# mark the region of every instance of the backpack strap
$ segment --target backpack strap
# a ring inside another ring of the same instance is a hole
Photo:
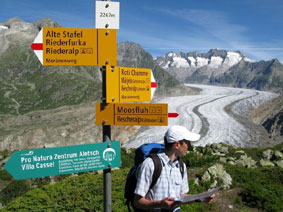
[[[149,157],[152,158],[154,165],[154,170],[152,178],[152,182],[150,186],[150,189],[152,189],[155,185],[157,181],[161,174],[162,168],[161,160],[160,159],[158,155],[156,154],[150,154]]]
[[[152,182],[150,186],[150,189],[152,189],[155,185],[157,181],[161,174],[162,168],[162,164],[160,159],[157,154],[150,154],[149,157],[152,158],[154,165],[154,170],[152,178]],[[179,165],[180,170],[182,178],[184,177],[184,162],[181,157],[178,157]]]
[[[178,157],[179,164],[180,168],[180,171],[183,179],[184,176],[184,163],[181,157]]]
[[[154,166],[154,170],[152,178],[152,182],[150,186],[150,189],[152,189],[155,185],[157,181],[161,174],[162,168],[162,164],[160,159],[157,154],[151,154],[147,157],[149,157],[153,160]],[[133,202],[131,202],[128,200],[127,199],[126,204],[128,208],[128,212],[131,212],[130,203],[133,208],[135,212],[145,212],[148,210],[144,210],[135,208]]]

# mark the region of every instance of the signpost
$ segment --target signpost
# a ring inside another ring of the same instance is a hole
[[[130,104],[116,104],[110,103],[106,105],[106,106],[100,103],[96,103],[96,125],[129,125],[152,126],[168,126],[168,117],[175,117],[168,113],[168,104],[154,104],[150,103]]]
[[[96,28],[109,29],[119,29],[119,12],[120,2],[100,1],[96,1],[96,20],[95,24]]]
[[[155,90],[157,86],[153,75],[151,69],[138,68],[130,67],[116,67],[106,66],[106,103],[132,102],[151,101]]]
[[[34,149],[14,152],[4,167],[15,179],[20,180],[25,179],[59,175],[98,170],[120,167],[121,164],[120,141],[112,141],[109,142],[79,145],[60,147],[50,148]]]
[[[174,113],[168,113],[168,104],[154,104],[146,103],[130,104],[127,102],[134,102],[151,101],[157,85],[153,76],[151,69],[128,67],[116,67],[117,61],[117,29],[119,29],[119,12],[120,2],[103,1],[96,1],[96,29],[43,27],[35,39],[31,47],[43,66],[102,66],[102,103],[96,103],[96,125],[102,125],[103,137],[103,143],[29,150],[15,152],[4,167],[16,179],[23,179],[41,177],[103,169],[104,193],[104,212],[111,212],[111,196],[112,192],[111,173],[111,168],[119,167],[121,158],[120,145],[119,141],[111,141],[111,125],[168,126],[168,118],[175,118],[180,114]]]
[[[110,65],[116,66],[117,61],[117,34],[116,30],[106,29],[95,29],[79,28],[47,27],[43,27],[35,39],[35,40],[31,46],[42,65],[47,66],[87,66]]]

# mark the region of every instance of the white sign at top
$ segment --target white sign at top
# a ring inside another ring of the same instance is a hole
[[[120,2],[102,1],[96,1],[96,19],[95,24],[96,28],[101,29],[119,29],[119,12]]]

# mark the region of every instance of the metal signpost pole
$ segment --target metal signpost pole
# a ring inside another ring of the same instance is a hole
[[[101,106],[105,109],[109,103],[113,102],[116,97],[111,97],[111,101],[107,100],[107,95],[112,92],[107,91],[106,81],[107,68],[111,67],[113,70],[117,63],[117,29],[119,29],[119,10],[120,6],[119,2],[111,2],[111,0],[104,0],[100,1],[96,1],[96,29],[76,28],[63,28],[43,27],[35,39],[31,46],[43,66],[68,66],[72,65],[83,66],[102,66],[101,70],[102,74],[102,102]],[[114,152],[115,156],[103,156],[104,163],[94,164],[98,167],[86,166],[86,170],[97,170],[103,167],[104,201],[104,212],[111,212],[112,202],[112,193],[111,168],[120,166],[120,162],[115,161],[116,156],[121,160],[120,147],[119,143],[119,152],[112,148],[117,147],[114,141],[111,141],[111,126],[105,118],[102,124],[103,138],[104,148],[106,145],[110,155]],[[26,160],[19,161],[18,156],[13,160],[21,172],[28,173],[33,173],[34,177],[49,176],[47,172],[52,168],[54,175],[67,167],[55,166],[55,161],[52,161],[52,157],[49,157],[50,162],[41,164],[34,165],[31,156],[35,152],[31,151],[27,153]],[[76,158],[73,159],[75,163],[78,158],[84,160],[87,166],[89,159],[78,157],[85,157],[76,153]],[[80,164],[75,164],[71,171],[77,172],[81,170]],[[15,173],[13,165],[10,161],[10,165],[6,167]],[[58,44],[62,39],[64,44],[72,40],[68,45]],[[46,172],[42,173],[37,168],[48,169]],[[86,45],[82,46],[76,44],[80,41]],[[49,153],[49,148],[44,152],[39,154],[44,154]],[[51,149],[50,155],[57,149]],[[66,50],[74,49],[74,53]],[[66,38],[62,36],[67,33],[68,35]],[[61,151],[68,151],[66,149],[60,150]],[[55,44],[49,41],[53,40]],[[65,53],[60,49],[63,48]],[[106,149],[103,153],[107,153]],[[90,150],[87,150],[87,155]],[[107,166],[104,162],[107,161]],[[16,173],[20,171],[16,170]]]
[[[111,205],[112,199],[112,182],[111,171],[111,167],[108,168],[110,169],[104,169],[103,172],[104,200],[104,212],[111,212],[112,210],[112,203]],[[102,69],[102,94],[103,92],[102,101],[104,106],[106,107],[106,66],[103,66]],[[104,125],[102,126],[103,130],[103,142],[106,142],[111,141],[111,125],[109,126]],[[112,1],[110,0],[104,0],[107,1]]]
[[[104,194],[104,211],[107,212],[111,212],[111,204],[112,200],[111,198],[112,194],[112,190],[111,171],[111,167],[108,168],[110,169],[105,169],[103,170],[103,174]],[[107,107],[106,106],[106,66],[104,66],[101,68],[102,72],[102,91],[103,95],[102,98],[103,106]],[[103,142],[106,142],[111,141],[111,125],[104,125],[102,126],[103,134]]]

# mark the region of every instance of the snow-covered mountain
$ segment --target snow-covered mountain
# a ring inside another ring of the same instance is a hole
[[[186,53],[175,53],[171,52],[163,56],[158,57],[157,60],[158,64],[163,68],[167,70],[177,69],[182,68],[186,68],[186,69],[190,68],[192,71],[202,67],[206,66],[212,69],[226,69],[231,67],[243,60],[249,62],[255,62],[242,54],[241,52],[234,52],[216,49],[212,49],[207,53],[192,52]]]
[[[190,83],[195,83],[215,85],[234,86],[232,87],[251,88],[261,90],[272,90],[278,92],[282,92],[283,74],[283,66],[277,58],[270,61],[260,61],[258,62],[250,59],[238,51],[235,52],[223,50],[213,49],[206,53],[193,52],[185,53],[180,52],[176,53],[171,52],[163,56],[158,57],[156,60],[158,64],[181,82]]]
[[[224,73],[230,68],[242,61],[247,62],[255,62],[242,54],[241,52],[236,52],[214,49],[212,49],[207,53],[192,52],[186,53],[181,53],[183,52],[175,53],[171,52],[157,58],[156,60],[159,65],[182,82],[186,82],[188,78],[194,74],[194,73],[199,72],[203,75],[206,75],[208,79],[213,76],[214,77]]]

